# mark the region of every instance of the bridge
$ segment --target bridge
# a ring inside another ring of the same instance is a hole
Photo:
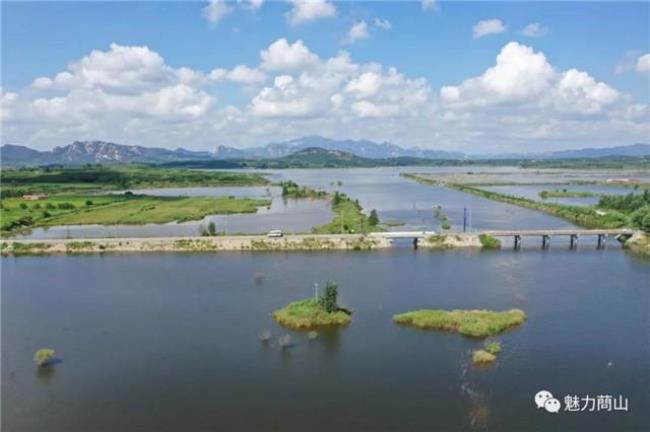
[[[605,247],[608,236],[613,236],[618,240],[622,240],[628,238],[633,235],[634,231],[630,229],[577,229],[533,229],[511,230],[487,230],[469,233],[462,233],[478,236],[483,234],[498,238],[507,237],[512,237],[514,240],[514,248],[518,250],[521,246],[523,237],[537,237],[541,238],[541,245],[543,249],[549,248],[551,237],[568,237],[570,248],[577,248],[579,237],[592,236],[597,237],[597,248]],[[419,239],[427,238],[434,235],[439,235],[434,231],[392,231],[390,232],[379,232],[369,234],[372,236],[390,239],[400,239],[404,238],[413,239],[414,247],[417,247]],[[450,232],[449,235],[453,235],[460,234]]]

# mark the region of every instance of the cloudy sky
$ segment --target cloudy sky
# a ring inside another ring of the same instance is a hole
[[[529,4],[508,2],[362,2],[241,0],[232,2],[213,0],[209,2],[68,3],[58,2],[2,2],[2,84],[0,98],[3,142],[47,149],[77,140],[101,140],[149,146],[212,150],[218,145],[244,147],[315,134],[333,138],[384,140],[401,145],[476,153],[549,150],[620,145],[650,141],[650,90],[649,3],[551,2]]]

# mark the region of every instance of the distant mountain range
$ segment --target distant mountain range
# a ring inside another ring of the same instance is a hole
[[[90,163],[113,164],[143,163],[158,164],[172,164],[176,162],[200,162],[224,168],[238,166],[285,166],[291,161],[294,166],[299,161],[289,156],[296,155],[307,165],[312,166],[315,162],[314,158],[321,158],[320,163],[337,161],[338,166],[354,166],[403,165],[407,163],[421,165],[430,160],[471,161],[486,159],[555,159],[620,157],[639,157],[650,156],[650,144],[638,144],[606,148],[590,148],[540,153],[483,155],[471,156],[463,153],[400,147],[386,142],[378,143],[366,140],[334,140],[317,136],[310,136],[288,141],[268,144],[264,146],[244,149],[223,146],[219,146],[214,153],[203,151],[192,151],[180,148],[174,150],[127,145],[98,141],[89,141],[77,142],[48,151],[38,151],[24,146],[7,144],[0,147],[2,166],[48,165],[76,165]]]
[[[462,152],[452,152],[414,148],[404,148],[387,142],[379,143],[367,140],[335,140],[318,136],[308,136],[292,140],[268,144],[264,146],[242,149],[224,146],[218,146],[215,153],[215,158],[220,159],[266,159],[283,157],[310,148],[320,148],[328,150],[336,150],[371,159],[378,159],[404,157],[414,157],[428,159],[464,159],[468,157]]]
[[[201,160],[214,159],[213,153],[192,151],[179,148],[174,150],[125,145],[99,141],[85,141],[77,142],[61,147],[56,147],[50,151],[37,151],[24,146],[7,144],[0,147],[0,153],[2,165],[9,166],[66,164],[73,165],[90,163],[113,164],[144,163],[160,163],[183,160]]]

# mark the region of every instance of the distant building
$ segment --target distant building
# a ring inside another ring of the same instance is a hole
[[[24,200],[30,201],[34,201],[48,198],[48,195],[44,194],[25,194],[27,195],[23,195],[22,198]]]

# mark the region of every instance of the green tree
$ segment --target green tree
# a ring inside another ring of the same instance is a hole
[[[377,213],[376,209],[372,209],[368,218],[368,223],[372,226],[376,226],[379,222],[378,214]]]
[[[86,200],[85,205],[87,206],[91,206],[93,205],[93,201],[91,200]]]
[[[332,281],[327,281],[325,286],[325,290],[324,295],[320,297],[319,301],[321,306],[326,312],[331,313],[336,312],[339,308],[337,302],[338,291],[338,287],[336,283]]]
[[[210,222],[209,222],[207,230],[208,230],[208,234],[211,236],[216,236],[216,224],[212,221]]]
[[[23,209],[27,209],[28,207],[26,203],[20,203],[20,208]]]
[[[341,198],[340,195],[338,191],[335,191],[333,198],[332,203],[335,207],[337,205],[341,202]]]

